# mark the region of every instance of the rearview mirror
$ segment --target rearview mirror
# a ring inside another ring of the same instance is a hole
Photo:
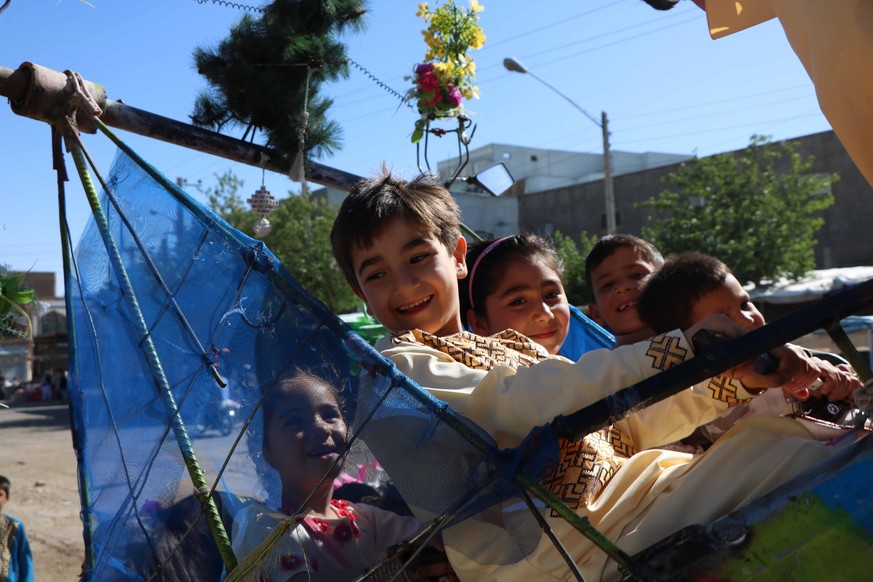
[[[505,165],[501,162],[475,175],[463,179],[464,182],[472,184],[482,188],[495,197],[502,195],[514,184],[514,180]]]

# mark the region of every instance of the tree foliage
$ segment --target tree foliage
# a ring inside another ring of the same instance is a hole
[[[354,312],[359,306],[359,302],[333,259],[330,243],[330,231],[337,214],[338,208],[308,194],[291,194],[288,198],[280,199],[278,206],[268,217],[273,229],[263,240],[300,284],[336,313]],[[244,182],[229,171],[217,177],[217,187],[208,190],[209,207],[235,227],[253,237],[253,226],[258,217],[247,205],[239,193]]]
[[[258,17],[246,15],[230,30],[230,35],[215,48],[198,47],[193,54],[199,72],[208,80],[209,88],[198,96],[192,117],[194,124],[218,130],[227,125],[245,127],[244,139],[259,129],[267,135],[267,145],[290,155],[298,151],[298,133],[302,123],[307,84],[307,73],[312,73],[308,85],[308,119],[305,141],[307,151],[319,156],[332,153],[339,145],[340,127],[325,116],[332,101],[319,95],[319,86],[325,82],[348,76],[348,66],[344,45],[336,39],[343,32],[362,29],[363,0],[273,0]]]
[[[714,255],[729,266],[741,282],[753,282],[757,284],[783,276],[798,278],[815,267],[814,249],[816,242],[815,235],[824,222],[819,213],[834,203],[829,186],[838,179],[838,175],[819,175],[810,173],[814,158],[801,156],[792,142],[772,144],[766,137],[752,136],[749,147],[739,152],[721,154],[688,162],[676,172],[664,177],[668,189],[642,203],[660,214],[649,218],[651,226],[643,229],[643,237],[653,242],[664,255],[692,250]]]
[[[576,305],[589,301],[591,295],[587,287],[585,277],[585,259],[593,246],[598,240],[597,236],[584,231],[580,233],[578,243],[570,237],[558,231],[554,235],[553,240],[556,250],[564,265],[564,288],[570,303]]]

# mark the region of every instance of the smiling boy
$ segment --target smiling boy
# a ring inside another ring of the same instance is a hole
[[[589,352],[576,362],[550,357],[541,346],[518,334],[483,337],[461,330],[457,281],[467,274],[460,228],[460,212],[448,191],[426,175],[408,182],[385,173],[357,184],[343,203],[331,234],[334,254],[349,283],[371,313],[395,334],[376,345],[403,373],[487,431],[501,448],[519,445],[532,428],[585,407],[625,387],[694,356],[687,339],[701,328],[731,336],[743,332],[725,316],[710,317],[685,332],[676,330],[633,345]],[[676,451],[644,450],[676,440],[720,415],[728,406],[753,397],[749,389],[812,380],[814,372],[798,367],[798,360],[785,357],[775,375],[755,375],[748,364],[733,371],[734,379],[714,378],[710,389],[700,393],[687,389],[661,403],[660,422],[651,422],[657,415],[634,415],[576,441],[570,470],[556,472],[546,485],[624,551],[636,552],[687,524],[707,523],[735,508],[737,504],[789,479],[831,453],[798,424],[785,418],[751,428],[728,439],[698,459]],[[449,559],[462,579],[497,580],[565,579],[569,574],[567,565],[545,536],[524,560],[511,564],[489,563],[469,533],[469,520],[443,532]],[[586,578],[612,580],[619,575],[614,563],[563,520],[547,515],[548,522]],[[406,484],[396,481],[402,493]]]
[[[636,300],[643,285],[652,274],[663,265],[664,260],[659,251],[650,243],[632,235],[618,234],[604,237],[594,245],[586,258],[585,269],[586,282],[594,301],[589,306],[589,313],[594,320],[608,329],[616,336],[616,345],[623,345],[644,339],[653,335],[647,325],[638,317]]]

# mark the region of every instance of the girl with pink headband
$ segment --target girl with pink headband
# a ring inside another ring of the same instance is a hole
[[[562,264],[555,250],[547,240],[532,234],[523,234],[478,242],[471,245],[466,256],[467,264],[471,265],[468,277],[460,282],[461,314],[464,324],[480,335],[491,335],[509,329],[515,330],[546,348],[550,354],[557,354],[568,333],[570,318],[569,304],[562,283]]]

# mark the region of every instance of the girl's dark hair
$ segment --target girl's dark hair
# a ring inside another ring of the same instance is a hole
[[[480,241],[470,244],[466,256],[468,271],[467,277],[459,281],[460,305],[462,323],[467,326],[467,313],[471,308],[477,315],[485,315],[485,299],[495,292],[508,263],[514,260],[530,260],[537,258],[542,260],[563,279],[563,264],[550,240],[531,233],[526,233],[503,238]]]

